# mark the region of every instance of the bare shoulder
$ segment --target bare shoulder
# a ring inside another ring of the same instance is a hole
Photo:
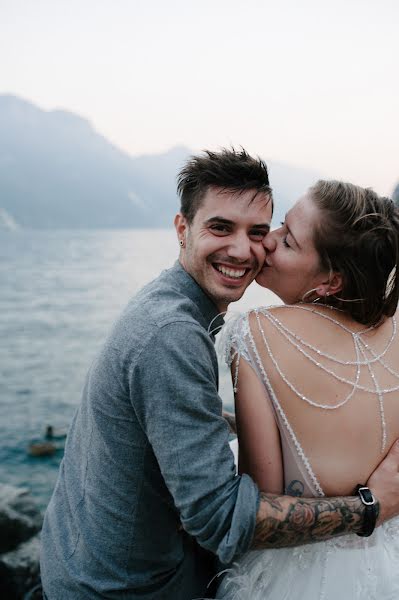
[[[324,334],[334,328],[333,320],[329,321],[330,312],[327,307],[301,304],[295,305],[284,305],[258,308],[249,313],[249,323],[250,327],[253,332],[257,331],[261,328],[266,335],[273,332],[274,335],[278,331],[283,335],[284,331],[302,338],[306,338],[310,341],[315,341],[320,338],[320,332],[323,330]]]
[[[271,332],[276,329],[279,325],[285,327],[292,329],[298,316],[294,310],[290,307],[284,305],[280,306],[271,306],[259,307],[248,312],[247,314],[249,330],[251,331],[255,338],[264,334],[268,337]]]
[[[260,320],[261,322],[270,321],[278,321],[287,324],[296,322],[300,319],[312,320],[314,317],[311,310],[303,310],[303,305],[276,305],[272,306],[266,306],[251,310],[248,314],[249,321],[251,324]]]

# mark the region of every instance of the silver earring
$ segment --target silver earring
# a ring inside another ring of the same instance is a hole
[[[179,241],[179,244],[182,248],[184,246],[184,242],[181,238]]]
[[[317,288],[313,288],[305,293],[302,297],[301,300],[301,302],[305,303],[307,302],[307,298],[313,294],[315,292],[317,292]],[[312,301],[312,302],[316,302],[320,300],[320,298],[319,296],[313,300]]]

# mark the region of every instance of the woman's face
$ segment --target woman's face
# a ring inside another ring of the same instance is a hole
[[[266,252],[265,264],[256,278],[258,284],[269,289],[279,296],[287,304],[292,304],[301,300],[308,291],[321,286],[322,290],[328,285],[329,274],[320,270],[319,257],[313,243],[313,233],[316,224],[321,217],[320,212],[309,195],[305,194],[286,215],[286,219],[281,227],[268,233],[263,242]],[[308,300],[312,299],[316,294],[309,294]]]

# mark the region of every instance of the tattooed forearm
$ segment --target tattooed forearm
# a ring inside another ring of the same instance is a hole
[[[358,497],[336,498],[297,498],[261,493],[261,502],[257,517],[253,548],[258,549],[292,546],[321,541],[347,533],[355,533],[361,530],[364,516],[364,506]],[[377,512],[379,507],[377,502]]]

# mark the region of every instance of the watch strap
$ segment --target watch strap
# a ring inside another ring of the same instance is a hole
[[[366,485],[358,484],[356,488],[356,492],[359,496],[364,506],[364,513],[363,526],[361,531],[356,534],[362,537],[367,537],[371,535],[374,531],[378,514],[376,503],[376,501],[371,491]]]

